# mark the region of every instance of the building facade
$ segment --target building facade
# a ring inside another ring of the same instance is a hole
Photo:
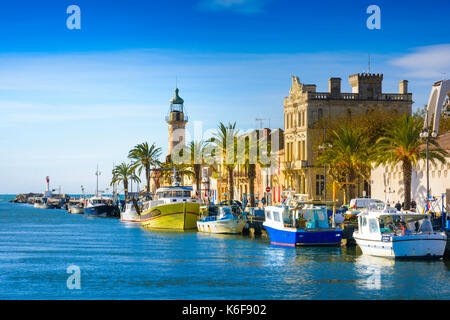
[[[387,202],[393,206],[398,202],[402,203],[404,198],[403,172],[401,163],[394,166],[388,165],[375,167],[371,173],[372,197]],[[434,165],[430,160],[429,165],[429,179],[430,195],[436,199],[431,205],[440,211],[442,195],[444,194],[444,203],[450,210],[450,157],[446,157],[446,163],[443,164],[437,161]],[[415,201],[420,212],[425,208],[427,181],[426,160],[420,160],[417,166],[413,168],[411,186],[411,199]],[[450,130],[438,136],[438,142],[441,148],[450,152]]]
[[[351,118],[351,114],[358,114],[379,108],[394,110],[399,113],[411,113],[412,105],[412,94],[408,92],[408,80],[399,81],[399,93],[382,93],[383,74],[361,74],[349,75],[349,81],[352,87],[352,93],[341,93],[341,78],[329,78],[329,92],[316,92],[316,84],[302,84],[297,76],[293,76],[289,96],[284,99],[284,160],[281,167],[287,187],[294,189],[297,193],[306,194],[313,199],[332,200],[332,179],[327,179],[326,168],[317,166],[318,146],[326,135],[326,128],[318,128],[317,124],[325,120],[331,120],[343,115]],[[367,182],[362,188],[358,188],[360,196],[367,195],[370,191]],[[342,199],[342,190],[338,195],[338,199]]]

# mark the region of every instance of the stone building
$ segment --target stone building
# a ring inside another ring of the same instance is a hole
[[[316,92],[316,84],[302,84],[297,76],[293,76],[289,96],[284,99],[284,132],[285,136],[284,161],[281,166],[287,187],[292,187],[297,193],[308,194],[310,198],[332,200],[332,183],[325,173],[325,168],[317,166],[316,162],[318,147],[326,133],[326,128],[318,128],[317,124],[324,119],[332,120],[339,116],[345,116],[351,119],[351,115],[377,108],[384,108],[395,111],[400,114],[407,113],[411,114],[412,104],[412,94],[408,92],[408,80],[399,81],[399,93],[383,93],[382,88],[383,74],[361,74],[349,75],[349,81],[352,87],[352,93],[341,92],[341,78],[329,78],[329,92]],[[369,183],[365,182],[358,190],[361,196],[370,192]],[[338,194],[338,199],[342,199],[342,194]]]
[[[372,197],[380,200],[389,202],[393,206],[398,202],[402,203],[404,198],[404,190],[402,164],[393,165],[379,166],[374,168],[371,173]],[[429,179],[430,195],[436,198],[432,206],[438,207],[440,210],[442,194],[446,194],[444,201],[447,206],[447,210],[450,210],[450,157],[446,157],[446,163],[443,164],[437,161],[434,165],[430,160],[429,165]],[[427,180],[426,173],[426,160],[420,160],[417,166],[413,168],[411,186],[411,199],[415,200],[418,209],[421,213],[425,205]],[[438,142],[441,148],[450,153],[450,130],[438,136]]]

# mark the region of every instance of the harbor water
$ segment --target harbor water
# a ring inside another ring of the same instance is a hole
[[[363,256],[357,247],[288,248],[271,246],[267,239],[257,239],[236,235],[218,235],[193,232],[158,232],[150,231],[109,218],[92,218],[81,215],[69,215],[67,211],[55,209],[51,210],[36,209],[32,205],[9,203],[15,196],[0,196],[0,299],[245,299],[442,299],[450,299],[450,261],[399,261]],[[72,265],[79,269],[80,289],[69,289],[68,280],[73,273],[69,270]]]

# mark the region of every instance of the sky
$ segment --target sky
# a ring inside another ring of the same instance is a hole
[[[38,1],[2,0],[0,6],[0,193],[44,192],[46,176],[50,176],[51,187],[67,193],[80,193],[82,184],[88,192],[95,192],[97,163],[102,174],[99,179],[99,189],[108,188],[113,165],[127,160],[128,151],[137,144],[146,141],[162,147],[164,157],[167,152],[167,125],[164,121],[176,84],[184,101],[188,118],[188,140],[193,139],[194,123],[202,128],[201,132],[213,131],[219,122],[237,122],[237,127],[244,131],[260,125],[255,118],[264,118],[263,127],[283,128],[283,98],[289,94],[292,74],[298,76],[303,83],[317,84],[317,91],[328,91],[328,77],[342,77],[342,91],[351,92],[348,75],[368,71],[368,58],[370,53],[370,72],[384,74],[383,93],[398,93],[398,80],[409,80],[409,91],[413,93],[413,111],[426,104],[432,84],[450,74],[450,37],[447,24],[450,1],[319,1],[257,0],[172,0],[150,1],[42,0]],[[80,7],[81,29],[68,30],[66,22],[71,15],[66,12],[70,4]],[[380,7],[380,29],[368,29],[366,21],[372,14],[365,11],[371,4]]]

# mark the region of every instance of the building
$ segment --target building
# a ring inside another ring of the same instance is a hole
[[[277,203],[281,203],[281,196],[284,180],[280,169],[284,151],[284,133],[282,129],[272,130],[268,128],[254,130],[239,137],[247,140],[253,135],[260,145],[261,153],[264,153],[262,146],[270,141],[272,156],[269,163],[264,164],[260,162],[255,163],[254,182],[254,194],[257,205],[263,198],[266,204]],[[249,168],[242,164],[238,164],[233,171],[234,181],[234,191],[235,199],[242,201],[249,198],[251,193],[250,182]],[[226,179],[222,188],[226,187]]]
[[[316,92],[316,84],[302,84],[297,76],[293,76],[289,96],[284,99],[284,133],[285,137],[284,156],[284,161],[281,166],[287,187],[292,187],[297,193],[308,194],[310,198],[325,200],[332,200],[332,184],[331,179],[327,179],[326,168],[317,166],[316,161],[318,150],[318,146],[326,135],[326,128],[318,126],[325,119],[331,120],[339,116],[345,116],[351,118],[352,114],[356,114],[377,108],[385,108],[400,113],[411,113],[412,105],[412,94],[408,92],[408,80],[399,81],[399,93],[382,93],[382,86],[383,74],[351,74],[348,79],[352,87],[352,93],[341,93],[341,78],[329,78],[329,92]],[[370,184],[366,182],[357,190],[360,196],[370,194]],[[342,200],[342,192],[337,197]]]
[[[385,166],[379,166],[374,168],[371,173],[372,197],[381,200],[388,202],[393,206],[398,202],[402,203],[404,198],[404,191],[402,179],[403,175],[401,162],[394,166],[389,165]],[[442,194],[446,194],[445,201],[448,211],[450,207],[450,157],[447,157],[445,165],[436,161],[436,165],[429,161],[429,179],[430,195],[438,199],[431,205],[440,210]],[[426,160],[420,160],[417,167],[413,168],[411,186],[411,199],[417,203],[417,208],[421,213],[425,205],[427,184],[426,169]],[[450,130],[438,136],[438,142],[441,148],[450,153]]]

